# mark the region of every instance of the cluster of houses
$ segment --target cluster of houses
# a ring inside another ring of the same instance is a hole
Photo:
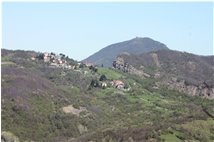
[[[41,53],[37,55],[38,56],[32,58],[32,60],[35,60],[36,58],[40,60],[42,60],[46,63],[48,63],[51,65],[49,66],[56,67],[60,67],[68,69],[72,69],[75,67],[67,63],[66,59],[69,57],[67,57],[63,54],[59,54],[59,55],[56,54],[51,52],[51,53],[44,52],[46,53]]]
[[[109,83],[116,88],[121,89],[121,90],[126,89],[125,87],[125,83],[123,81],[119,80],[114,80]]]
[[[81,71],[77,69],[88,67],[86,68],[88,68],[93,71],[95,72],[97,71],[97,67],[93,64],[89,62],[84,63],[80,62],[76,63],[72,63],[72,64],[68,62],[68,56],[63,55],[65,54],[60,53],[59,55],[52,52],[50,53],[46,52],[44,53],[40,53],[37,55],[31,58],[33,60],[37,60],[35,59],[42,60],[46,63],[50,65],[50,67],[58,67],[66,69],[73,69],[77,71]]]
[[[66,69],[77,69],[87,67],[94,72],[97,72],[97,67],[93,65],[93,64],[89,62],[83,63],[78,63],[74,65],[72,65],[67,62],[67,58],[64,54],[60,54],[58,55],[54,53],[50,53],[44,52],[46,53],[41,53],[36,56],[31,58],[33,60],[37,59],[42,60],[46,63],[47,63],[52,67],[60,67]],[[123,81],[119,80],[106,80],[108,79],[104,76],[106,75],[102,75],[99,80],[100,81],[92,80],[91,85],[93,87],[100,87],[105,88],[109,86],[111,86],[121,90],[128,90],[130,89]],[[113,68],[114,67],[118,69],[122,70],[125,72],[129,71],[128,70],[128,64],[124,63],[123,59],[118,58],[116,62],[115,60],[115,64],[113,64]]]
[[[128,86],[121,80],[114,80],[110,81],[102,81],[100,86],[103,88],[105,88],[109,86],[111,86],[118,89],[126,91],[129,91],[130,90],[130,86]]]

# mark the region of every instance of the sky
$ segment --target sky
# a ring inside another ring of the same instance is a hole
[[[6,49],[11,49],[32,50],[40,52],[48,52],[63,53],[76,60],[82,60],[103,48],[111,44],[132,39],[136,37],[149,37],[165,44],[172,50],[184,51],[200,55],[214,55],[213,42],[213,2],[99,2],[26,2],[3,2],[2,7],[2,47]]]

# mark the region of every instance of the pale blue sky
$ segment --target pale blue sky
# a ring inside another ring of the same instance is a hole
[[[3,48],[10,49],[18,49],[64,53],[70,57],[77,60],[81,60],[96,52],[106,46],[110,44],[131,39],[137,37],[150,37],[167,45],[170,49],[189,52],[191,53],[203,55],[213,55],[213,2],[202,3],[204,2],[152,2],[140,2],[136,3],[126,2],[122,3],[110,2],[104,3],[92,2],[88,3],[84,2],[50,3],[33,3],[21,2],[17,3],[13,2],[5,2],[2,4]]]

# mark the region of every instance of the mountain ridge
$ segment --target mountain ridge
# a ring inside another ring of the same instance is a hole
[[[118,55],[117,60],[123,60],[123,62],[128,64],[134,67],[136,71],[134,72],[143,72],[140,74],[147,74],[152,77],[157,78],[162,81],[160,82],[165,84],[172,89],[180,91],[193,96],[197,95],[198,96],[203,96],[212,99],[214,98],[214,56],[203,56],[195,55],[190,53],[171,50],[161,50],[157,51],[153,51],[148,53],[144,53],[139,55],[132,54],[126,55],[128,54],[122,54]]]
[[[137,37],[130,40],[125,41],[117,43],[112,44],[103,48],[97,52],[95,53],[83,60],[83,62],[91,62],[98,65],[102,65],[102,63],[105,67],[109,67],[111,66],[113,61],[116,57],[119,54],[124,52],[136,54],[146,53],[151,51],[164,50],[168,50],[168,47],[164,44],[147,37],[141,38],[142,37]]]

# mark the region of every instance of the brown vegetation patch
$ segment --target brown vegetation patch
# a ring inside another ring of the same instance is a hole
[[[80,107],[80,109],[77,109],[72,106],[74,105],[69,105],[67,106],[62,108],[63,112],[67,113],[71,113],[77,116],[79,116],[81,112],[86,111],[87,111],[85,107]]]

